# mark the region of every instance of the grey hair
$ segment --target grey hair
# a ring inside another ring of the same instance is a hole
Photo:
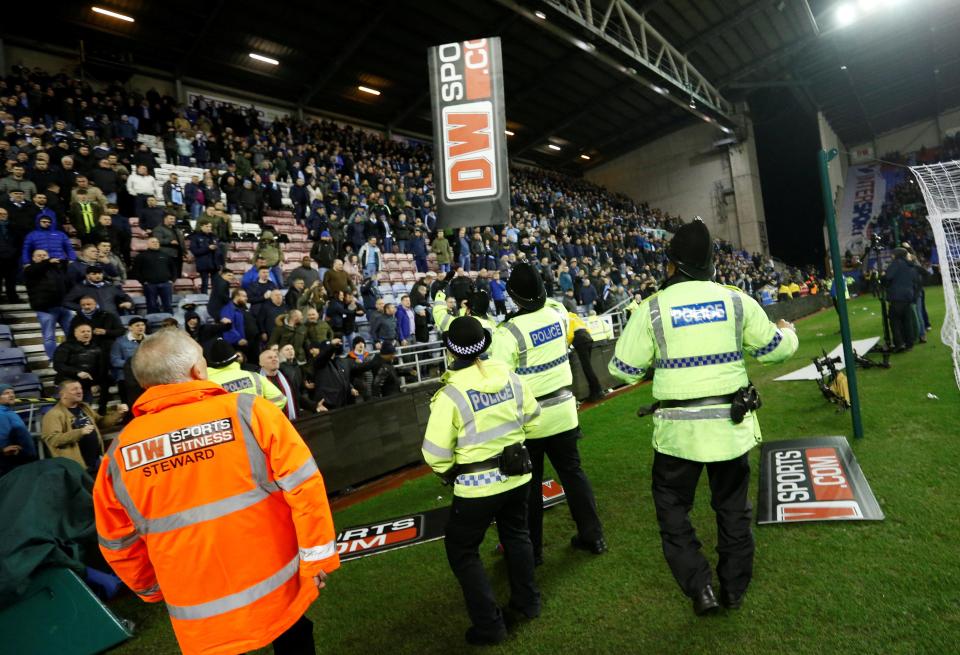
[[[164,328],[145,338],[137,349],[132,362],[132,368],[135,378],[144,389],[159,385],[191,381],[191,370],[202,356],[202,349],[186,332],[176,328]]]

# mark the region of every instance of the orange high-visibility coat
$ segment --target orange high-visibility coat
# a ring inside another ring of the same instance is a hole
[[[132,408],[135,417],[115,439],[101,465],[93,493],[100,550],[118,576],[146,602],[165,601],[180,647],[186,653],[238,653],[266,646],[299,619],[318,594],[312,576],[339,568],[334,527],[323,480],[307,446],[281,411],[264,399],[246,394],[231,394],[208,380],[150,387]]]

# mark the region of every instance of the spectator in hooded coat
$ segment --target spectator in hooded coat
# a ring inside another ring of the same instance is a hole
[[[34,250],[43,249],[51,259],[71,261],[76,260],[76,254],[68,236],[57,227],[56,216],[51,210],[47,209],[39,213],[35,220],[36,228],[26,235],[21,255],[21,264],[25,265],[30,262]]]

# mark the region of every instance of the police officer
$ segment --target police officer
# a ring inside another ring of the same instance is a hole
[[[706,466],[718,528],[720,601],[728,608],[739,608],[752,576],[754,545],[751,529],[751,507],[748,500],[749,452],[762,438],[755,411],[760,401],[748,379],[742,352],[746,351],[766,364],[787,359],[797,350],[798,341],[793,326],[787,322],[771,323],[757,302],[737,288],[714,283],[713,246],[707,226],[699,218],[679,228],[668,247],[668,279],[661,290],[644,301],[633,314],[617,344],[609,369],[612,375],[631,383],[641,379],[648,368],[654,365],[653,395],[660,403],[654,414],[652,491],[666,560],[683,592],[692,599],[694,612],[699,615],[716,611],[719,605],[712,586],[712,574],[688,517],[701,471]]]
[[[506,638],[506,624],[538,617],[540,612],[540,594],[534,582],[534,557],[526,522],[531,463],[523,441],[538,425],[540,409],[531,388],[502,362],[480,360],[493,338],[473,317],[454,318],[442,340],[455,359],[444,376],[445,385],[432,399],[430,416],[422,447],[424,459],[443,479],[454,484],[454,498],[444,540],[448,561],[461,586],[472,625],[466,632],[466,642],[477,645],[497,644]],[[479,555],[479,545],[494,518],[506,559],[511,593],[506,615],[499,609]]]
[[[208,363],[208,375],[207,379],[221,386],[229,392],[252,394],[265,398],[282,410],[286,404],[286,397],[279,388],[257,372],[248,371],[241,368],[238,355],[231,345],[221,338],[207,343],[205,350],[205,357]]]
[[[571,546],[598,554],[606,552],[607,548],[590,481],[581,466],[577,443],[581,435],[578,419],[576,398],[570,388],[572,377],[567,348],[568,319],[566,309],[559,303],[546,297],[545,287],[539,274],[528,262],[520,262],[513,269],[507,283],[507,292],[519,308],[517,312],[509,315],[496,331],[491,352],[492,358],[504,362],[533,389],[542,410],[542,418],[538,426],[528,434],[527,444],[533,464],[533,479],[530,487],[529,524],[536,562],[542,563],[542,484],[544,455],[548,456],[562,483],[570,511],[579,531],[571,539]]]

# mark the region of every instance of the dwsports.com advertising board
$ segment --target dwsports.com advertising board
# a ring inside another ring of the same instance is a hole
[[[819,437],[815,438],[763,443],[761,454],[758,524],[768,524],[836,520],[882,520],[884,516],[845,437]]]
[[[442,539],[449,515],[449,505],[409,515],[345,529],[337,537],[337,548],[342,561],[378,554],[388,551]],[[544,509],[549,508],[565,500],[565,493],[561,485],[553,480],[545,480],[542,484],[542,494]]]

